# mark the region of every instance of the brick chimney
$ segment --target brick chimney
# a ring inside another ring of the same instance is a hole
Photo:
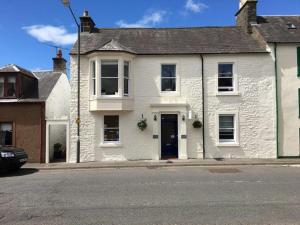
[[[240,6],[239,10],[236,14],[236,20],[237,26],[240,26],[244,28],[248,33],[252,33],[252,26],[253,24],[257,24],[257,0],[240,0]]]
[[[51,58],[53,59],[53,71],[56,72],[61,72],[66,74],[66,62],[67,62],[62,56],[62,50],[60,49],[58,49],[57,54],[55,58]]]
[[[93,32],[94,28],[95,28],[95,24],[91,17],[90,17],[88,12],[86,9],[83,14],[84,15],[80,17],[80,20],[81,32],[91,32],[89,33]]]

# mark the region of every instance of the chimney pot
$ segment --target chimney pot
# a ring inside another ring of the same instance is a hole
[[[88,17],[89,15],[89,14],[87,10],[84,10],[83,15],[84,17]]]
[[[62,50],[60,49],[58,49],[57,53],[55,58],[53,58],[53,71],[56,72],[65,73],[66,75],[66,62],[67,62],[62,56]]]

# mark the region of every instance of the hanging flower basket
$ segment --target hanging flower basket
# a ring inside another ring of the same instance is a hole
[[[138,121],[137,125],[140,130],[142,131],[147,128],[147,120],[145,119],[140,119],[142,120]]]
[[[201,128],[202,126],[201,120],[200,122],[197,118],[196,120],[194,120],[193,124],[192,124],[194,128]]]

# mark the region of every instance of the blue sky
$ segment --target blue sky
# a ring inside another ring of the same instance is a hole
[[[55,48],[49,47],[49,45],[62,46],[64,55],[67,60],[69,59],[68,52],[76,38],[76,27],[68,10],[62,5],[60,0],[13,0],[3,1],[0,10],[0,66],[13,63],[24,67],[31,70],[44,70],[52,68],[52,58],[55,54]],[[72,7],[77,16],[81,15],[84,9],[88,10],[98,27],[130,27],[134,26],[147,27],[169,27],[202,26],[226,26],[235,24],[235,19],[234,15],[238,9],[238,4],[239,0],[71,0]],[[295,15],[300,14],[300,0],[259,0],[258,9],[258,15]]]

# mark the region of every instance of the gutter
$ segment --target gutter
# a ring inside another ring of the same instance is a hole
[[[204,58],[202,54],[200,54],[201,60],[201,68],[202,72],[201,70],[202,80],[202,130],[203,138],[202,136],[203,140],[203,159],[205,159],[206,158],[205,153],[206,153],[205,144],[205,112],[204,107],[205,109],[205,104],[204,100],[205,102],[204,92],[205,88],[204,87]]]
[[[276,150],[277,158],[280,158],[279,153],[279,107],[278,90],[278,68],[277,51],[277,44],[275,41],[274,46],[274,52],[275,64],[274,62],[275,68],[275,81],[276,101]]]

